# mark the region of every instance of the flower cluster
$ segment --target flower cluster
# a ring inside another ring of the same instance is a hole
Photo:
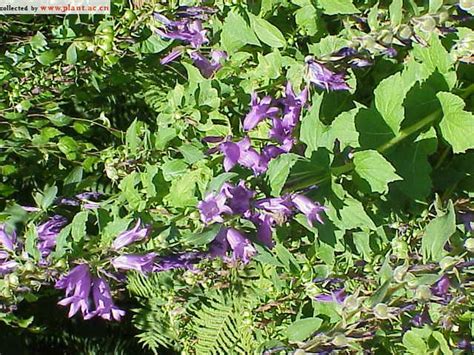
[[[171,20],[159,13],[154,13],[154,18],[162,24],[163,28],[156,29],[155,32],[163,38],[178,40],[190,45],[192,49],[189,53],[191,59],[204,77],[208,78],[221,68],[223,60],[227,59],[227,55],[224,51],[211,49],[209,58],[202,54],[198,49],[204,44],[209,43],[207,36],[207,31],[203,28],[201,20],[207,20],[209,15],[215,11],[211,8],[207,7],[182,7],[176,14],[178,20]],[[173,61],[178,58],[185,52],[185,48],[181,46],[175,48],[163,58],[159,62],[164,65]]]
[[[16,233],[14,232],[10,234],[5,229],[5,225],[1,224],[0,227],[0,243],[3,248],[8,251],[0,251],[0,275],[9,273],[13,271],[17,268],[18,264],[15,260],[9,260],[10,255],[9,252],[13,252],[15,250],[16,238]]]
[[[208,194],[198,205],[202,221],[206,224],[225,222],[224,216],[238,216],[253,223],[256,229],[257,240],[268,247],[273,247],[272,235],[274,226],[285,222],[297,212],[303,213],[307,217],[308,224],[312,225],[316,221],[323,223],[321,213],[327,209],[302,194],[292,193],[280,197],[255,199],[256,192],[246,187],[245,183],[242,179],[236,186],[225,182],[219,192]],[[212,242],[210,252],[211,256],[225,256],[230,248],[233,253],[233,259],[241,259],[246,263],[256,251],[244,234],[233,228],[223,227]]]
[[[278,100],[268,96],[259,99],[256,93],[252,93],[250,112],[243,118],[243,130],[247,132],[253,129],[261,122],[266,119],[270,120],[272,126],[269,132],[269,138],[277,143],[267,144],[258,152],[252,145],[251,139],[247,136],[235,143],[230,136],[223,140],[221,137],[208,137],[204,140],[209,143],[218,143],[217,147],[210,149],[210,153],[220,151],[224,156],[224,169],[228,171],[238,164],[241,166],[252,170],[255,175],[263,174],[267,169],[269,162],[280,155],[289,152],[292,148],[295,142],[293,134],[295,128],[299,122],[302,110],[308,99],[308,91],[306,87],[299,95],[295,95],[291,84],[287,83],[284,97]]]

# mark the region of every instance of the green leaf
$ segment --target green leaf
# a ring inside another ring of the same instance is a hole
[[[75,64],[77,61],[77,51],[75,43],[72,43],[68,48],[66,52],[66,63],[69,64]]]
[[[443,355],[452,355],[453,353],[447,341],[444,337],[442,333],[438,331],[435,331],[432,333],[433,339],[434,337],[439,344],[440,345],[440,349]]]
[[[269,22],[265,20],[254,15],[250,15],[251,22],[251,26],[257,36],[259,40],[273,48],[278,48],[286,46],[286,41],[283,35],[278,28]]]
[[[404,109],[402,105],[408,88],[405,88],[400,73],[396,73],[380,82],[374,92],[375,96],[375,105],[378,111],[384,120],[396,135],[400,129],[400,125],[404,118]]]
[[[444,115],[439,125],[444,139],[452,146],[454,153],[464,153],[466,150],[474,148],[474,115],[471,113],[463,110],[465,103],[461,98],[453,94],[446,92],[440,92],[436,95],[440,101]]]
[[[163,175],[165,180],[167,181],[171,181],[175,178],[184,174],[187,170],[187,165],[184,160],[178,159],[174,160],[171,160],[163,164],[161,168],[162,168]]]
[[[422,240],[422,245],[421,247],[424,260],[440,261],[446,252],[445,253],[444,247],[446,243],[456,230],[456,216],[451,199],[448,204],[447,213],[443,215],[438,216],[429,223],[426,228]]]
[[[88,212],[86,211],[82,211],[78,213],[74,216],[74,217],[71,224],[71,234],[74,241],[74,242],[78,242],[85,237],[86,233],[86,224],[88,217]]]
[[[37,56],[38,63],[39,61],[41,64],[46,66],[50,64],[58,58],[58,53],[54,50],[43,51],[40,55]]]
[[[137,122],[136,118],[132,123],[127,130],[126,135],[126,144],[132,154],[136,154],[138,146],[137,124]]]
[[[406,332],[403,336],[402,340],[403,344],[408,351],[409,352],[413,354],[421,355],[422,354],[427,354],[428,349],[427,345],[423,339],[417,334],[413,331],[412,332],[411,330]]]
[[[340,221],[335,220],[333,214],[336,212],[331,209],[328,214],[334,222],[339,224],[343,229],[368,228],[372,230],[376,230],[377,228],[372,220],[365,211],[363,207],[362,203],[355,199],[351,198],[345,198],[344,203],[344,207],[340,211]]]
[[[359,11],[354,5],[351,0],[319,0],[318,2],[322,7],[324,13],[328,15],[347,14],[352,14],[359,13]]]
[[[216,224],[211,227],[211,228],[204,231],[200,233],[194,233],[186,235],[183,238],[184,241],[192,245],[205,245],[211,242],[216,236],[219,232],[221,228],[221,224]]]
[[[222,29],[221,38],[221,42],[224,49],[230,54],[231,54],[247,44],[258,45],[259,47],[260,43],[254,33],[250,27],[246,22],[237,12],[230,11],[224,21]],[[238,30],[236,33],[236,28]]]
[[[235,177],[239,176],[238,175],[237,173],[227,172],[228,173],[223,173],[213,178],[209,184],[207,188],[207,193],[215,192],[220,191],[224,183]]]
[[[442,0],[429,0],[429,13],[432,14],[436,14],[438,11],[442,6],[444,1]]]
[[[153,34],[145,40],[141,42],[134,44],[131,49],[137,53],[148,54],[154,54],[162,52],[165,49],[171,45],[172,41],[167,41],[163,39],[158,35]]]
[[[320,109],[322,101],[323,95],[315,93],[312,99],[312,106],[309,112],[303,117],[300,130],[300,140],[307,145],[306,156],[310,156],[312,151],[318,150],[316,149],[321,146],[321,141],[323,138],[323,136],[328,129],[323,125],[319,118]]]
[[[400,25],[402,18],[403,0],[392,0],[392,2],[390,6],[389,7],[390,19],[391,25],[395,27],[396,26]]]
[[[71,224],[69,224],[60,231],[56,239],[56,244],[55,249],[52,254],[52,259],[57,260],[64,256],[67,250],[70,243],[68,243],[67,239],[70,233],[72,228]]]
[[[318,29],[317,23],[318,19],[316,8],[310,3],[296,10],[295,15],[295,21],[299,28],[305,31],[307,35],[311,36],[315,35]]]
[[[394,181],[401,180],[401,177],[396,174],[394,168],[381,154],[374,150],[366,150],[364,151],[356,152],[353,159],[356,173],[363,179],[368,182],[373,192],[385,193],[388,192],[388,184]]]
[[[43,49],[47,44],[46,37],[40,32],[38,32],[31,38],[30,43],[30,44],[33,50],[38,51],[36,50]]]
[[[283,154],[276,158],[270,161],[266,175],[269,184],[271,188],[271,192],[272,196],[279,196],[287,179],[289,174],[292,167],[295,163],[299,156],[290,153],[288,154]]]
[[[58,189],[56,186],[52,186],[46,188],[43,193],[43,196],[41,200],[41,208],[44,210],[51,206],[53,202],[57,195]]]
[[[40,260],[40,252],[37,247],[37,239],[38,239],[36,227],[35,226],[31,224],[27,229],[25,235],[25,251],[36,260]]]
[[[205,158],[205,156],[201,149],[192,144],[185,144],[178,148],[178,149],[181,153],[183,156],[185,161],[189,164],[193,164],[196,162]]]
[[[315,332],[319,329],[322,324],[322,320],[320,318],[313,317],[309,318],[300,319],[296,321],[289,325],[287,329],[287,333],[288,339],[292,342],[299,342],[303,341],[309,337]]]

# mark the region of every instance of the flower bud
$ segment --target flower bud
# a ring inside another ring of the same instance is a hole
[[[383,303],[380,303],[376,305],[373,310],[375,317],[379,319],[387,319],[390,317],[389,310],[388,306],[387,305]]]
[[[298,349],[292,354],[295,355],[304,355],[307,353],[302,349]]]
[[[34,272],[35,270],[35,266],[31,261],[27,261],[24,265],[24,270],[28,272]]]
[[[348,341],[347,337],[343,334],[337,334],[334,338],[332,342],[332,344],[336,346],[337,347],[344,347],[348,345]]]
[[[408,287],[412,289],[415,289],[417,286],[417,282],[418,284],[417,278],[413,274],[408,272],[405,276],[404,278],[404,282],[406,282]]]
[[[379,36],[378,37],[379,42],[380,42],[385,45],[390,45],[393,41],[393,34],[388,30],[384,30],[382,31],[381,31]]]
[[[447,256],[443,258],[439,263],[441,270],[444,271],[452,268],[458,261],[458,260],[450,256]]]
[[[353,295],[349,295],[344,301],[344,306],[347,311],[352,312],[357,310],[360,306],[360,302],[359,298]]]
[[[470,253],[474,253],[474,238],[469,238],[465,240],[464,246],[468,252],[469,251]]]
[[[395,268],[393,274],[394,280],[398,283],[400,283],[404,282],[405,275],[406,275],[408,270],[408,266],[406,265],[402,265]]]
[[[459,3],[459,7],[464,10],[467,11],[471,10],[474,6],[474,1],[472,0],[460,0]]]
[[[397,34],[400,39],[405,41],[410,39],[412,37],[413,33],[412,28],[408,25],[401,25],[399,29]]]
[[[423,16],[423,17],[418,20],[420,20],[419,25],[420,30],[424,32],[429,33],[435,30],[437,24],[434,18],[430,16]]]
[[[431,299],[432,295],[431,291],[429,286],[425,285],[420,285],[416,290],[415,294],[415,298],[416,298],[423,301],[428,301]]]

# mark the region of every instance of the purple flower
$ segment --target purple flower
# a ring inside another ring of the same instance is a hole
[[[384,52],[388,57],[395,57],[397,54],[398,53],[396,49],[392,47],[388,47],[390,48],[386,48]]]
[[[206,6],[180,6],[176,14],[179,17],[189,18],[187,17],[206,19],[209,13],[210,14],[215,13],[217,10],[213,8]]]
[[[217,50],[211,50],[211,61],[207,58],[201,53],[197,51],[190,52],[190,56],[194,63],[198,68],[203,76],[207,78],[211,77],[214,73],[218,71],[222,66],[221,62],[227,58],[226,52]]]
[[[188,43],[195,48],[199,48],[203,44],[209,42],[206,36],[207,31],[202,28],[202,24],[200,20],[196,20],[184,19],[177,21],[172,21],[160,14],[156,13],[154,15],[155,19],[161,22],[165,26],[165,30],[159,29],[155,30],[157,34],[164,38],[181,40],[182,41]]]
[[[70,305],[68,317],[74,316],[80,309],[84,318],[89,312],[89,305],[88,301],[91,288],[91,277],[88,265],[86,264],[80,264],[74,268],[66,275],[61,277],[56,283],[55,288],[60,289],[65,289],[66,298],[62,299],[58,304],[64,306]]]
[[[261,174],[267,170],[269,158],[264,155],[259,154],[256,150],[251,147],[251,143],[249,137],[245,137],[240,141],[236,143],[229,141],[220,144],[219,148],[224,156],[224,169],[227,171],[231,170],[237,163],[242,166],[253,170],[255,175]]]
[[[288,194],[287,196],[272,198],[266,198],[257,200],[254,204],[256,208],[265,210],[274,214],[277,215],[279,220],[285,220],[292,215],[294,206],[290,196]]]
[[[227,240],[229,245],[233,252],[233,260],[241,259],[245,263],[249,263],[250,259],[256,252],[255,248],[252,246],[251,242],[238,231],[230,227],[227,231]]]
[[[426,306],[425,305],[422,312],[417,314],[412,318],[410,322],[416,327],[422,327],[426,324],[431,324],[432,322],[431,318],[428,311],[428,307]]]
[[[159,257],[159,259],[156,263],[153,269],[154,272],[157,272],[169,270],[181,268],[184,269],[193,269],[195,264],[201,260],[204,255],[203,253],[191,252],[184,252],[186,253],[174,254],[176,255],[165,256]]]
[[[115,269],[126,270],[135,270],[139,271],[143,273],[151,272],[153,270],[154,262],[157,253],[152,252],[144,255],[140,255],[132,254],[124,255],[114,258],[111,262]]]
[[[370,60],[362,58],[358,58],[357,57],[350,59],[348,63],[349,63],[351,67],[358,68],[364,68],[373,65],[373,64]]]
[[[257,239],[262,243],[269,248],[273,248],[274,244],[272,237],[273,232],[272,231],[272,227],[275,221],[274,221],[273,217],[267,214],[255,214],[251,219],[257,229]]]
[[[0,275],[1,275],[9,273],[13,271],[18,267],[18,263],[16,261],[12,260],[8,261],[4,261],[0,263]]]
[[[322,89],[335,91],[336,90],[349,90],[350,88],[346,81],[345,77],[345,73],[336,73],[332,71],[327,68],[321,63],[311,58],[307,58],[306,62],[308,70],[309,81],[313,83]]]
[[[210,257],[221,257],[225,258],[227,252],[230,247],[233,253],[232,260],[241,259],[244,263],[248,263],[250,261],[250,257],[254,255],[256,251],[249,240],[238,231],[232,228],[222,228],[211,243],[209,253]]]
[[[226,195],[222,191],[218,193],[211,193],[206,196],[203,200],[199,202],[198,206],[199,212],[200,210],[201,219],[204,223],[209,224],[213,222],[220,222],[220,223],[224,221],[221,215],[225,213],[232,214],[231,208],[225,204],[227,199]]]
[[[98,316],[106,320],[112,320],[120,321],[121,317],[125,315],[125,311],[122,310],[115,306],[111,295],[110,288],[107,282],[102,278],[94,278],[92,285],[92,295],[95,306],[95,310],[85,315],[83,319],[89,319],[95,316]]]
[[[459,213],[460,218],[464,225],[467,232],[472,232],[474,229],[473,230],[474,220],[474,213],[470,212]]]
[[[77,198],[82,201],[85,200],[96,200],[100,198],[103,194],[99,192],[95,191],[91,191],[93,192],[84,192],[76,195],[76,199]]]
[[[139,219],[134,227],[130,230],[126,231],[122,233],[113,241],[112,246],[113,250],[118,250],[132,243],[142,240],[147,237],[150,231],[150,227],[140,228],[141,220]]]
[[[431,288],[431,291],[433,295],[438,297],[441,298],[441,299],[443,303],[447,303],[451,300],[452,296],[449,292],[450,284],[450,283],[449,279],[447,275],[443,275]]]
[[[356,53],[357,55],[357,50],[353,48],[349,47],[343,47],[338,51],[332,54],[334,55],[331,56],[340,57],[350,57],[355,55]]]
[[[291,135],[293,130],[299,121],[303,106],[306,104],[308,97],[308,89],[306,88],[302,90],[300,94],[296,96],[293,90],[292,85],[288,82],[285,89],[285,97],[281,101],[284,106],[282,122],[282,127],[285,131],[287,135]],[[280,142],[283,143],[283,140]]]
[[[14,250],[14,245],[16,241],[16,233],[14,232],[10,234],[7,233],[5,229],[5,225],[4,224],[0,224],[0,242],[3,246],[4,248],[9,250],[12,251]]]
[[[41,210],[40,208],[29,206],[21,206],[23,210],[27,211],[28,212],[37,212]]]
[[[252,129],[257,126],[259,122],[266,118],[273,118],[280,110],[276,107],[272,106],[272,102],[273,100],[270,96],[266,96],[260,100],[259,100],[257,95],[254,91],[251,96],[251,109],[244,119],[243,124],[243,129],[247,131]]]
[[[81,203],[77,200],[72,198],[61,198],[55,202],[59,205],[75,206],[79,206],[80,204]]]
[[[58,235],[62,229],[67,223],[67,219],[64,217],[59,215],[55,215],[46,222],[42,224],[37,227],[38,241],[38,248],[40,251],[42,256],[45,257],[50,254],[50,253],[56,244],[56,239]]]
[[[318,203],[315,203],[311,200],[305,196],[300,194],[292,194],[291,199],[297,209],[307,217],[308,225],[313,226],[314,221],[318,221],[320,224],[324,223],[320,215],[321,212],[326,211],[326,208]]]
[[[457,344],[457,348],[460,349],[466,350],[467,353],[471,353],[472,351],[472,346],[471,342],[467,339],[461,339]]]
[[[342,304],[347,296],[343,288],[334,291],[330,294],[319,295],[314,298],[317,300],[323,302],[336,302],[340,304]]]
[[[164,65],[169,63],[173,61],[182,55],[184,51],[182,47],[176,47],[167,55],[160,60],[160,64]]]
[[[224,184],[222,191],[227,196],[228,200],[228,205],[231,209],[233,214],[243,214],[250,210],[250,200],[255,196],[255,191],[249,190],[245,185],[245,183],[242,179],[236,187],[230,184]]]

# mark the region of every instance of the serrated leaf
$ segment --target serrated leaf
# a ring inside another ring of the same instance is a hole
[[[400,129],[400,125],[404,118],[404,109],[402,105],[408,88],[405,88],[400,73],[396,73],[380,82],[374,92],[375,98],[375,105],[378,111],[384,120],[396,135]]]
[[[319,329],[322,324],[322,319],[314,317],[308,318],[300,319],[296,321],[289,325],[287,329],[287,333],[288,339],[292,342],[299,342],[303,341],[309,337],[315,332]]]
[[[355,199],[351,198],[345,198],[343,207],[340,211],[340,221],[334,220],[334,222],[341,226],[344,229],[367,228],[372,230],[376,230],[377,228],[373,221],[365,211],[361,202]],[[327,216],[335,218],[331,215],[334,213],[331,209]]]
[[[437,96],[441,104],[443,112],[443,117],[439,125],[444,139],[452,146],[454,153],[463,153],[469,149],[474,148],[474,115],[471,113],[463,110],[465,105],[464,101],[459,97],[453,94],[445,92],[439,92]]]
[[[273,48],[278,48],[286,46],[286,41],[283,35],[278,28],[266,20],[256,16],[250,15],[251,22],[251,26],[260,41],[264,43]]]
[[[222,28],[221,39],[221,43],[224,49],[230,54],[236,51],[245,45],[250,44],[259,46],[260,44],[255,34],[245,20],[237,13],[231,10],[228,14],[225,20]],[[236,33],[236,28],[238,30]]]
[[[78,242],[85,237],[86,233],[86,224],[88,217],[88,212],[86,211],[82,211],[78,213],[74,216],[74,217],[71,224],[71,234],[74,241],[74,242]]]
[[[41,208],[44,210],[51,206],[57,195],[58,189],[56,186],[52,186],[46,188],[43,193],[43,196],[41,200]]]
[[[444,247],[446,243],[456,230],[456,216],[451,199],[448,204],[447,213],[443,215],[438,216],[429,223],[426,228],[422,240],[422,245],[421,247],[424,260],[440,261],[445,253]]]
[[[388,183],[403,179],[396,174],[394,168],[381,154],[374,150],[366,150],[364,151],[356,152],[353,159],[355,170],[361,178],[368,182],[373,192],[386,193],[388,190]]]
[[[298,156],[294,154],[284,154],[270,161],[266,175],[269,184],[271,188],[271,192],[272,196],[279,196],[287,179],[290,172],[291,168],[294,164],[298,158]]]
[[[352,14],[359,13],[359,11],[353,4],[352,0],[319,0],[318,2],[322,7],[324,13],[328,15],[347,14]]]
[[[400,25],[402,18],[403,0],[392,0],[392,2],[389,7],[390,19],[391,25],[395,27],[396,26]]]

